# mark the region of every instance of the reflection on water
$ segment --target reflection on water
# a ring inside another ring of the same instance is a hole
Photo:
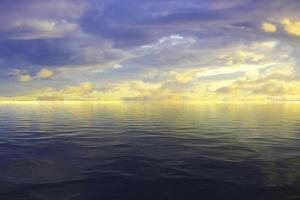
[[[300,104],[295,103],[253,104],[198,104],[116,103],[104,104],[93,102],[30,102],[26,103],[0,103],[0,199],[145,199],[300,199]]]

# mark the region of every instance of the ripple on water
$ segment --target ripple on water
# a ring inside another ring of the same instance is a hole
[[[81,103],[76,104],[60,103],[39,103],[30,105],[22,104],[0,104],[0,199],[158,199],[211,199],[300,199],[300,104],[287,105],[283,104],[242,105],[238,104],[146,104],[136,103],[109,104]]]

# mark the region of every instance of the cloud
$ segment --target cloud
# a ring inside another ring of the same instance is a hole
[[[145,45],[141,46],[141,50],[143,53],[143,51],[147,53],[151,52],[160,51],[177,46],[178,47],[188,48],[189,47],[193,44],[195,43],[195,39],[191,38],[187,38],[180,35],[171,35],[169,36],[160,38],[158,41],[153,44]]]
[[[181,89],[177,88],[168,88],[168,86],[164,83],[165,84],[153,83],[147,83],[139,81],[137,81],[132,83],[129,89],[132,93],[130,97],[127,93],[127,95],[121,97],[121,100],[128,101],[149,101],[166,100],[170,101],[173,100],[177,101],[178,100],[183,100],[185,91]]]
[[[6,27],[7,38],[15,40],[34,40],[38,39],[55,38],[61,38],[65,36],[67,34],[71,34],[71,33],[76,31],[77,27],[77,25],[66,21],[64,20],[60,21],[48,20],[34,19],[30,19],[32,20],[24,20],[14,21]]]
[[[117,1],[113,0],[111,1],[92,1],[89,11],[85,13],[81,19],[81,28],[86,32],[109,40],[113,43],[113,47],[125,49],[137,47],[150,44],[156,41],[160,38],[166,37],[169,35],[178,35],[184,32],[186,33],[194,31],[200,30],[206,27],[211,27],[218,28],[222,23],[230,19],[230,11],[235,12],[234,8],[237,6],[241,6],[242,2],[229,3],[225,6],[219,4],[219,7],[210,1],[205,0],[200,2],[194,0],[190,0],[185,3],[179,0],[172,1],[166,1],[158,3],[154,0],[145,1],[133,0],[130,1],[126,0]]]
[[[266,99],[273,97],[284,97],[288,95],[291,96],[296,96],[300,97],[300,81],[294,78],[294,66],[282,66],[280,67],[274,67],[270,68],[265,71],[261,72],[258,71],[254,76],[250,76],[247,73],[244,77],[237,80],[227,86],[221,87],[216,90],[217,93],[224,95],[232,95],[249,96],[262,95]]]
[[[64,99],[63,95],[59,93],[56,93],[52,94],[43,94],[39,96],[38,96],[36,100],[43,101],[63,101]]]
[[[268,22],[265,22],[261,24],[261,26],[264,31],[269,33],[273,33],[277,31],[277,26],[273,24]]]
[[[64,101],[73,100],[100,100],[107,101],[116,100],[120,100],[123,93],[120,89],[124,86],[120,85],[104,85],[98,86],[94,83],[88,82],[81,82],[76,85],[72,85],[66,86],[61,89],[57,89],[50,87],[35,91],[28,92],[24,97],[20,97],[32,100],[46,100],[50,101],[52,100],[61,101],[66,100]],[[11,97],[15,99],[19,97]]]
[[[53,76],[54,75],[53,71],[49,70],[51,69],[44,68],[42,69],[36,74],[36,78],[41,79],[49,78]]]
[[[223,52],[219,55],[216,56],[215,60],[220,63],[218,66],[214,65],[210,66],[204,67],[196,72],[196,76],[199,78],[207,78],[211,77],[228,75],[240,73],[247,73],[252,72],[255,70],[260,70],[266,68],[270,68],[270,67],[278,65],[278,63],[286,62],[284,57],[276,56],[274,55],[282,53],[277,48],[279,42],[273,41],[265,41],[259,43],[255,42],[251,44],[244,45],[233,48],[229,51]]]
[[[11,20],[15,21],[16,20],[24,20],[37,18],[42,19],[62,19],[73,20],[77,19],[81,16],[83,12],[85,12],[88,7],[87,1],[83,0],[61,0],[54,3],[52,2],[36,0],[32,0],[13,2],[9,0],[2,0],[0,9],[3,21]],[[10,22],[12,21],[7,21]],[[7,23],[2,23],[5,24]]]
[[[1,25],[0,30],[0,35],[6,38],[20,40],[31,40],[62,37],[67,33],[71,32],[78,28],[74,21],[75,19],[79,18],[82,13],[87,9],[88,5],[85,1],[81,0],[63,0],[55,2],[55,3],[43,1],[33,0],[13,2],[7,0],[3,0],[0,4],[1,19],[0,20]]]
[[[297,20],[292,20],[288,18],[283,18],[281,21],[281,23],[284,27],[285,31],[290,34],[296,36],[300,36],[300,19],[299,21]]]
[[[12,96],[5,98],[0,98],[1,99],[9,99],[18,100],[18,99],[25,100],[23,99],[30,100],[34,100],[53,101],[74,100],[88,100],[94,98],[94,96],[89,96],[94,92],[93,89],[93,84],[90,82],[82,82],[77,85],[67,86],[61,89],[56,89],[52,87],[48,87],[34,91],[28,91],[26,92],[24,91],[20,94],[13,96]]]
[[[112,48],[112,44],[108,41],[104,40],[100,37],[85,33],[82,29],[79,22],[83,14],[87,11],[90,6],[88,0],[62,0],[54,3],[50,2],[35,0],[21,1],[16,3],[6,0],[0,1],[0,39],[0,68],[17,68],[21,66],[28,69],[32,67],[37,68],[42,65],[48,68],[67,67],[87,67],[95,65],[99,66],[105,64],[119,62],[122,58],[127,56],[127,54],[117,49]]]
[[[13,76],[17,77],[19,81],[23,82],[27,82],[35,80],[46,79],[52,77],[54,74],[55,73],[51,70],[46,68],[42,68],[41,70],[36,73],[36,75],[31,75],[27,70],[13,69],[11,72],[11,76]]]
[[[198,78],[208,77],[220,75],[232,74],[240,72],[246,72],[256,70],[256,69],[267,68],[274,65],[276,63],[271,63],[273,64],[261,65],[250,65],[246,64],[240,65],[236,67],[223,67],[215,69],[209,69],[198,72],[197,75]]]
[[[113,69],[121,69],[123,66],[119,64],[115,64],[113,67]]]
[[[299,76],[300,50],[298,37],[297,28],[298,24],[297,15],[300,5],[297,0],[275,0],[271,2],[267,0],[234,0],[227,2],[220,0],[189,0],[185,1],[177,0],[170,1],[144,0],[63,0],[55,2],[35,0],[19,1],[1,0],[0,5],[0,92],[3,96],[13,94],[21,95],[26,88],[32,91],[30,98],[35,99],[40,95],[45,95],[40,99],[120,99],[124,98],[141,99],[197,99],[208,98],[215,95],[221,98],[228,95],[215,90],[232,85],[233,89],[253,96],[265,94],[259,88],[263,81],[267,86],[266,73],[269,69],[279,68],[284,64],[289,65],[294,64],[294,74]],[[275,75],[273,71],[269,85],[295,84],[293,76],[284,76],[282,71]],[[7,75],[14,68],[23,68],[13,75],[17,82]],[[54,88],[43,93],[42,90],[49,87]],[[21,84],[20,80],[30,82],[30,84]],[[249,86],[251,81],[256,83],[246,88],[246,81]],[[91,84],[80,84],[83,80]],[[239,87],[240,80],[244,88]],[[5,87],[9,81],[11,87]]]
[[[26,70],[14,69],[12,70],[11,71],[10,76],[17,77],[18,81],[23,82],[27,82],[32,81],[33,78]]]
[[[32,80],[32,77],[30,75],[26,74],[21,74],[19,75],[18,76],[18,80],[22,82],[28,82]]]
[[[93,84],[90,82],[83,82],[81,83],[77,86],[68,86],[64,88],[63,92],[69,94],[86,94],[90,92],[93,88]]]

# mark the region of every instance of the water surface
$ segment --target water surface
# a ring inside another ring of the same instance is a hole
[[[239,104],[229,103],[225,104],[193,103],[180,104],[152,103],[114,103],[104,104],[92,102],[30,102],[26,103],[0,103],[0,200],[33,200],[37,199],[62,200],[131,199],[146,200],[207,199],[300,199],[300,103],[257,103]]]

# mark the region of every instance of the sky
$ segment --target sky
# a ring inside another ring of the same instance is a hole
[[[149,0],[54,0],[50,1],[32,0],[0,0],[0,100],[66,100],[131,101],[165,100],[184,101],[270,101],[295,101],[300,99],[300,0]]]

